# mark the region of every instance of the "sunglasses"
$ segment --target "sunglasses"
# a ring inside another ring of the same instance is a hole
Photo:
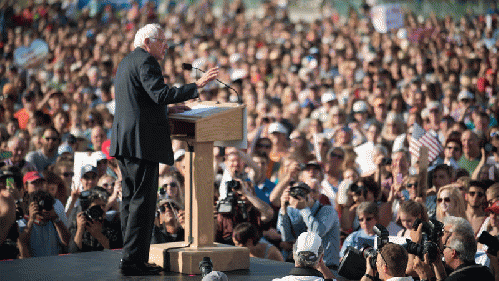
[[[273,145],[259,144],[257,145],[256,146],[256,147],[261,148],[271,148],[272,146]]]
[[[482,192],[468,192],[469,195],[473,197],[476,195],[479,197],[483,197],[485,194]]]
[[[405,186],[408,188],[416,188],[417,187],[417,183],[409,183]]]
[[[162,185],[163,188],[167,188],[165,187],[169,186],[173,188],[177,187],[178,186],[176,182],[169,182],[171,183],[166,183]]]
[[[459,151],[462,149],[460,147],[454,146],[447,146],[446,149],[457,151]]]
[[[372,221],[374,217],[368,217],[364,218],[358,218],[358,221],[361,222],[365,221],[368,222]]]
[[[445,197],[443,198],[439,198],[438,197],[437,202],[440,203],[443,201],[447,202],[447,203],[451,201],[450,198],[451,197]]]
[[[342,160],[343,156],[343,155],[332,153],[330,154],[329,154],[332,159],[332,157],[341,158]]]
[[[69,177],[73,177],[74,176],[74,172],[66,172],[62,173],[63,177],[68,178]]]
[[[165,204],[159,207],[159,211],[162,213],[165,213],[167,209],[169,209],[175,212],[176,211],[180,210],[179,209],[177,206],[171,203],[166,203],[168,204]]]

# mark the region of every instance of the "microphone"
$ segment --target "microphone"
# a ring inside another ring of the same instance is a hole
[[[217,81],[225,86],[230,89],[234,91],[237,95],[238,99],[238,103],[241,104],[242,104],[242,99],[239,93],[233,88],[227,84],[223,82],[216,78],[216,82]],[[200,71],[204,73],[206,73],[207,72],[203,70],[195,67],[192,64],[184,63],[183,62],[182,67],[185,70],[191,71],[189,70],[195,69]]]

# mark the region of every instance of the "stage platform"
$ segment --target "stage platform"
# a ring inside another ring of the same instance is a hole
[[[122,276],[118,268],[121,256],[121,250],[107,250],[100,252],[95,252],[72,254],[61,256],[43,257],[20,260],[4,261],[0,262],[0,281],[35,280],[45,281],[62,280],[70,280],[74,281],[85,280],[99,281],[102,280],[202,280],[201,275],[195,275],[191,276],[173,272],[165,272],[159,276]],[[277,262],[271,260],[256,258],[250,258],[250,269],[224,272],[228,275],[229,280],[271,280],[274,278],[286,276],[293,267],[292,263]]]

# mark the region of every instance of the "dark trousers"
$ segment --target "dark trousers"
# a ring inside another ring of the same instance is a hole
[[[117,157],[122,177],[122,192],[121,221],[123,240],[123,261],[134,262],[140,263],[148,261],[150,245],[155,216],[159,171],[159,163],[135,158],[121,157]]]

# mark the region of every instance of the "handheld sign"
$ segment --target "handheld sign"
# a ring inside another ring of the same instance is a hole
[[[13,55],[15,64],[23,68],[34,68],[42,64],[47,57],[49,53],[49,48],[46,42],[40,39],[36,39],[31,43],[30,47],[25,47],[23,46],[16,48]]]

